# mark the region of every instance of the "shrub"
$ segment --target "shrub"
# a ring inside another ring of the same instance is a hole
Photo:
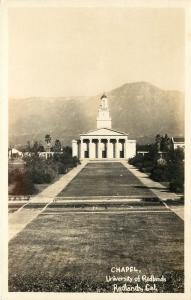
[[[53,179],[52,180],[51,174],[47,173],[46,173],[44,174],[43,175],[43,179],[44,183],[51,183]]]
[[[61,174],[66,174],[67,173],[67,169],[64,164],[60,163],[58,163],[58,173]]]
[[[26,173],[21,173],[17,178],[17,180],[13,189],[11,193],[11,194],[16,195],[31,195],[35,193],[36,191],[34,184],[30,176]]]
[[[37,184],[48,183],[52,182],[57,175],[58,173],[58,169],[56,163],[51,159],[43,160],[45,159],[38,159],[30,162],[27,167],[27,172],[33,181],[33,182]]]
[[[76,156],[72,158],[73,162],[73,166],[75,167],[79,164],[79,160]]]
[[[13,193],[18,194],[32,194],[35,192],[34,185],[35,184],[51,183],[55,179],[58,174],[63,174],[67,173],[68,169],[75,167],[79,162],[78,157],[72,157],[72,153],[70,148],[66,146],[64,153],[55,153],[53,157],[48,158],[47,160],[43,158],[38,156],[38,153],[34,155],[25,157],[24,159],[25,163],[23,170],[16,169],[9,171],[9,183],[15,183],[15,187],[13,189]]]
[[[179,161],[177,162],[172,162],[169,164],[168,177],[170,182],[169,187],[171,191],[179,193],[184,191],[184,162]]]
[[[64,171],[64,168],[66,171],[69,167],[70,168],[76,167],[79,162],[79,159],[76,157],[72,157],[72,154],[69,152],[65,152],[61,154],[55,153],[53,157],[53,161],[57,163],[58,170],[60,170],[60,169]]]
[[[137,164],[138,163],[143,161],[144,157],[142,155],[138,154],[134,157],[129,159],[128,162],[133,165]]]
[[[134,158],[129,158],[129,163],[133,165],[141,171],[144,172],[149,172],[152,179],[160,182],[167,181],[169,182],[169,189],[174,192],[184,192],[184,150],[180,148],[173,150],[167,147],[166,152],[165,159],[160,157],[156,144],[151,144],[148,148],[149,152],[143,156],[141,154],[137,154]]]
[[[166,166],[157,166],[157,165],[152,169],[150,177],[152,179],[161,182],[159,181],[163,182],[161,181],[167,181],[168,179],[168,171]]]
[[[184,192],[184,181],[183,183],[180,179],[176,178],[178,179],[174,179],[170,182],[169,187],[170,191],[177,193],[181,193]]]
[[[139,155],[134,156],[136,157],[130,158],[128,162],[133,165],[140,170],[142,170],[144,159],[144,157],[142,155],[138,154]]]
[[[22,171],[19,169],[12,169],[14,170],[9,170],[8,175],[8,180],[9,184],[11,184],[18,180],[19,178],[23,172],[24,171]]]
[[[33,169],[31,169],[27,171],[27,173],[28,175],[35,184],[39,184],[44,183],[43,175],[44,175],[42,171]]]
[[[142,164],[141,165],[140,171],[147,172],[151,173],[150,172],[152,171],[153,167],[153,162],[149,160],[143,160]]]

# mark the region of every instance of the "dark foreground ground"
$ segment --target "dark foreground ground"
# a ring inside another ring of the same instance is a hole
[[[143,197],[141,201],[137,202],[132,199],[125,205],[111,206],[89,205],[88,209],[81,206],[74,208],[74,206],[65,207],[60,203],[51,205],[11,241],[9,245],[9,291],[13,292],[17,291],[56,292],[106,292],[121,291],[120,287],[126,285],[124,292],[183,292],[183,247],[184,243],[183,238],[184,228],[183,221],[167,208],[159,201]],[[88,188],[100,194],[99,187],[106,193],[111,190],[111,182],[115,185],[115,175],[117,184],[117,190],[119,194],[125,194],[124,186],[126,183],[126,195],[132,195],[132,189],[135,195],[140,191],[141,183],[121,165],[116,163],[116,165],[102,164],[98,169],[94,163],[94,176],[98,179],[95,188],[90,184]],[[83,182],[82,178],[87,174],[92,166],[88,165],[67,188],[66,192],[75,197],[77,188],[76,182]],[[112,273],[110,268],[114,267],[133,266],[136,270],[125,273]],[[160,278],[163,274],[166,282],[145,282],[143,275],[152,276]],[[124,281],[114,281],[106,282],[109,276],[122,276]],[[104,177],[107,188],[102,185],[99,173]],[[80,194],[83,195],[83,188],[78,185]],[[151,192],[143,187],[147,197]],[[137,283],[134,279],[140,276],[141,281]],[[136,287],[138,283],[138,290],[128,290]],[[85,182],[92,179],[85,176]],[[108,177],[103,176],[104,169]],[[118,290],[113,287],[116,283]],[[132,282],[127,281],[130,277]],[[71,194],[73,189],[75,195]],[[85,191],[89,190],[84,186]],[[116,193],[116,188],[112,195]]]

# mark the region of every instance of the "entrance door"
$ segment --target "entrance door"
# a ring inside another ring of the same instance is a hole
[[[124,158],[124,151],[122,151],[124,150],[120,151],[120,158]]]
[[[107,145],[105,141],[103,143],[102,158],[107,158]]]
[[[87,158],[89,158],[89,151],[87,149],[84,153],[84,157]]]
[[[96,142],[95,145],[95,158],[98,158],[98,142]]]

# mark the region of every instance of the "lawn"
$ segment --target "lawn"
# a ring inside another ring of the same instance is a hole
[[[110,163],[88,163],[87,165],[71,182],[58,196],[62,197],[66,197],[95,196],[121,196],[146,197],[152,197],[155,195],[147,188],[128,170],[120,163],[114,162],[115,163]]]
[[[78,213],[74,209],[73,212],[66,212],[62,214],[41,214],[10,242],[9,249],[9,291],[13,291],[76,292],[113,292],[113,283],[106,283],[106,276],[112,275],[110,270],[112,266],[134,266],[141,271],[141,275],[145,274],[159,276],[163,274],[167,278],[167,283],[157,283],[158,292],[183,292],[183,221],[170,211],[166,213],[162,211],[153,213],[148,212],[136,214],[136,212],[126,213],[109,213],[108,211],[104,213]],[[124,274],[114,274],[117,275],[126,275]],[[132,273],[131,276],[137,275]]]
[[[38,292],[112,292],[114,282],[106,282],[106,276],[113,275],[129,276],[134,280],[138,272],[113,274],[110,269],[115,266],[133,266],[140,271],[139,275],[152,275],[156,277],[165,276],[166,282],[156,282],[157,292],[184,292],[184,224],[182,220],[160,202],[152,192],[147,188],[129,171],[121,163],[91,163],[84,168],[58,196],[65,197],[73,197],[73,202],[67,203],[61,199],[57,198],[58,202],[54,202],[13,239],[9,243],[9,292],[27,292],[31,291]],[[105,203],[99,203],[96,199],[105,196]],[[112,203],[106,196],[112,196],[113,200],[117,199],[117,204]],[[125,204],[120,200],[120,196],[130,200]],[[146,284],[141,281],[139,285],[144,289]],[[27,209],[35,209],[31,203]],[[78,203],[83,197],[87,200]],[[92,198],[98,202],[91,203]],[[130,283],[133,288],[136,283]],[[142,199],[137,202],[136,197]],[[125,282],[119,282],[120,286]]]

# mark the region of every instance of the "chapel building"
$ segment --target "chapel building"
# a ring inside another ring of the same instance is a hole
[[[103,94],[100,101],[97,118],[97,129],[88,132],[80,135],[79,140],[72,140],[72,155],[77,157],[81,160],[86,159],[110,160],[117,159],[128,159],[136,155],[136,140],[132,140],[128,139],[128,134],[117,130],[112,129],[112,121],[109,109],[107,95]]]

